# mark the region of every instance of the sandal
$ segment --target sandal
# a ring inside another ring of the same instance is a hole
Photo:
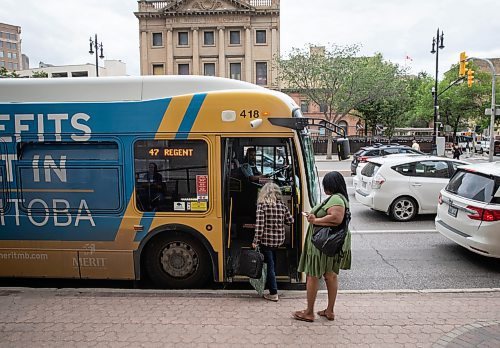
[[[317,313],[319,316],[324,317],[328,320],[331,321],[333,321],[335,319],[335,315],[333,314],[327,314],[326,309],[325,310],[319,311]]]
[[[294,319],[301,321],[310,322],[314,322],[314,317],[312,318],[305,316],[304,311],[295,311],[297,312],[292,312],[292,315]]]

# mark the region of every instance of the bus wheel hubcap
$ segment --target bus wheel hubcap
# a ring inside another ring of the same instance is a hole
[[[198,267],[198,257],[194,249],[190,245],[183,242],[172,242],[165,247],[161,253],[160,261],[163,269],[167,274],[175,278],[185,278],[193,274]]]

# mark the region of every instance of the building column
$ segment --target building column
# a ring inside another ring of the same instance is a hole
[[[148,59],[148,51],[147,42],[148,44],[147,37],[147,32],[145,31],[141,31],[140,44],[140,65],[141,75],[149,75],[149,67],[150,63]],[[98,54],[97,51],[96,54]]]
[[[245,27],[245,58],[244,62],[245,66],[245,76],[243,80],[248,82],[253,83],[252,68],[252,49],[251,28],[249,27]]]
[[[275,64],[276,65],[275,61],[279,56],[279,41],[277,33],[277,28],[273,26],[271,34],[271,59],[270,66],[271,78],[269,82],[268,80],[268,85],[273,88],[277,88],[277,69],[274,69]]]
[[[192,71],[192,75],[199,75],[200,73],[199,58],[199,45],[198,28],[196,27],[197,28],[192,28],[193,36],[193,58],[192,60],[193,64]]]
[[[171,28],[167,29],[167,41],[166,48],[167,52],[166,67],[166,74],[169,75],[173,75],[174,73],[174,59],[173,52],[174,48],[173,39],[173,33]]]
[[[224,27],[218,27],[219,34],[218,45],[218,59],[219,63],[218,76],[221,77],[225,77],[226,75],[225,54],[225,48],[224,31]]]

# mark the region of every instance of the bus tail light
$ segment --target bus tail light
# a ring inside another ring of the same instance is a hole
[[[486,222],[500,221],[500,210],[496,210],[486,209],[481,208],[472,206],[467,206],[467,209],[477,212],[475,213],[467,214],[468,217],[473,220],[488,221]]]

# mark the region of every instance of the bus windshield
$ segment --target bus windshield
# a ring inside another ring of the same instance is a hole
[[[298,133],[300,140],[301,148],[303,155],[304,159],[304,163],[306,171],[306,176],[308,188],[310,204],[314,207],[320,200],[320,196],[319,179],[317,173],[314,157],[314,151],[309,133],[306,128]],[[302,117],[300,110],[296,110],[293,117]]]

